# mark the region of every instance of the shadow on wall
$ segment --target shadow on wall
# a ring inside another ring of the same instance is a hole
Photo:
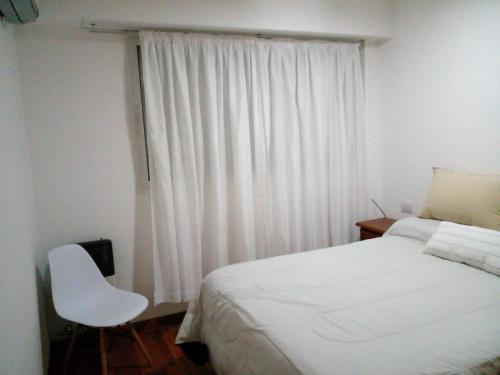
[[[45,374],[48,370],[49,351],[50,345],[48,325],[47,304],[48,298],[46,298],[44,278],[43,279],[42,273],[39,268],[35,265],[36,288],[38,307],[39,316],[40,336],[41,340],[42,356],[44,370]]]
[[[72,323],[58,316],[55,309],[52,297],[50,270],[48,262],[43,269],[43,274],[44,275],[40,274],[41,279],[43,276],[43,296],[45,300],[44,307],[43,305],[46,323],[50,341],[62,338],[63,337],[69,335],[67,328]]]
[[[146,296],[150,303],[148,308],[137,320],[143,320],[187,310],[187,304],[161,304],[154,307],[154,277],[152,239],[152,225],[150,191],[150,187],[148,179],[144,129],[142,123],[142,118],[137,49],[138,39],[135,35],[129,37],[126,62],[125,72],[129,75],[124,77],[126,84],[126,93],[128,113],[127,118],[131,152],[134,165],[135,185],[136,192],[135,197],[135,223],[133,265],[133,290]]]

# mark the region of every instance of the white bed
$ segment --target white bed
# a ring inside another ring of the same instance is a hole
[[[204,280],[198,302],[191,306],[177,337],[178,344],[197,340],[208,345],[213,367],[219,375],[313,374],[439,374],[460,373],[500,356],[500,277],[465,265],[422,253],[425,243],[430,237],[437,224],[431,220],[415,219],[396,235],[330,248],[227,266],[209,274]]]

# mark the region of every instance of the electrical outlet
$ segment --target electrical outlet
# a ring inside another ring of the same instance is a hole
[[[411,214],[413,214],[414,210],[413,208],[414,206],[413,202],[409,201],[402,201],[401,204],[401,212]]]

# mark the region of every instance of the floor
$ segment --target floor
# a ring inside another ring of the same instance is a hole
[[[147,367],[147,363],[137,343],[124,330],[116,329],[108,334],[107,339],[110,344],[108,355],[109,366],[108,371],[109,375],[204,375],[215,375],[208,361],[206,347],[200,344],[192,344],[180,346],[175,345],[175,338],[182,320],[182,313],[170,316],[146,321],[135,324],[136,329],[148,349],[153,361],[153,367]],[[83,374],[94,375],[100,374],[99,340],[97,331],[91,329],[78,337],[74,351],[69,364],[68,374],[83,375]],[[60,375],[62,365],[69,341],[68,339],[55,341],[51,347],[51,353],[49,365],[49,375]]]

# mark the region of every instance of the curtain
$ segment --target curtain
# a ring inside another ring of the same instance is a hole
[[[188,301],[196,297],[203,277],[212,270],[228,264],[346,243],[355,239],[354,221],[364,217],[367,204],[365,185],[363,87],[359,45],[318,41],[268,40],[254,38],[173,33],[140,32],[146,119],[150,157],[155,293],[155,303]]]

